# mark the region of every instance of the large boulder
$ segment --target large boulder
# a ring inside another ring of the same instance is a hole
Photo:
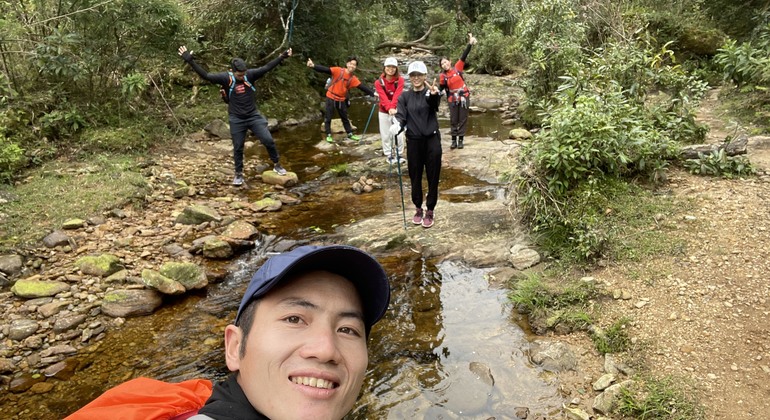
[[[204,269],[194,263],[180,262],[169,262],[162,265],[160,269],[160,274],[179,283],[187,290],[198,289],[205,288],[208,284],[208,280]]]
[[[229,126],[225,122],[220,119],[214,119],[207,125],[204,128],[205,131],[213,136],[223,139],[231,139],[231,136]]]
[[[278,185],[286,187],[292,187],[298,183],[298,176],[293,172],[289,172],[285,175],[280,175],[271,169],[263,172],[262,177],[263,182],[272,185]]]
[[[101,309],[102,313],[114,317],[123,317],[140,316],[152,314],[162,303],[161,295],[157,292],[153,290],[141,289],[122,289],[111,291],[106,293],[102,302]]]
[[[66,291],[70,291],[70,285],[64,282],[52,281],[41,281],[38,279],[31,278],[18,280],[11,288],[11,292],[18,297],[32,299],[30,298],[50,297]]]
[[[148,269],[144,269],[141,274],[142,282],[148,287],[168,295],[174,295],[183,294],[186,290],[182,284],[170,278],[169,278],[154,270]]]

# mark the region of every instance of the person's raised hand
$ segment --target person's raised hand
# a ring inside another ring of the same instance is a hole
[[[312,59],[308,58],[306,65],[311,68],[314,67],[314,63],[313,63]]]
[[[181,56],[183,56],[184,53],[188,51],[187,50],[186,46],[183,45],[178,48],[178,54]],[[190,51],[190,54],[192,54],[192,51]]]
[[[292,48],[288,48],[285,53],[286,53],[287,56],[290,57],[292,56]]]
[[[435,78],[434,78],[433,82],[430,86],[429,84],[430,92],[433,95],[438,94],[439,90],[439,87],[437,83],[437,79]]]
[[[469,44],[471,45],[475,45],[477,43],[477,39],[471,34],[473,33],[468,33],[469,39]]]

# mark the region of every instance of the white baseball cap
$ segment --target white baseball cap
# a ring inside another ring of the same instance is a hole
[[[398,62],[396,58],[394,57],[388,57],[384,62],[384,66],[393,66],[398,67]]]
[[[415,61],[409,64],[407,74],[418,73],[423,74],[427,74],[427,69],[423,61]]]

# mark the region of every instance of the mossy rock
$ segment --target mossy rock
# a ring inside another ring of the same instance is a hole
[[[32,280],[20,279],[11,288],[11,292],[18,297],[27,298],[35,298],[56,296],[56,294],[70,290],[70,285],[65,282]]]
[[[205,288],[208,284],[207,276],[203,268],[194,263],[178,262],[169,262],[162,265],[160,269],[160,274],[179,283],[187,290],[198,289]]]
[[[107,277],[125,268],[120,262],[120,260],[117,256],[110,254],[103,254],[99,256],[87,256],[79,259],[74,263],[84,274],[102,277]]]

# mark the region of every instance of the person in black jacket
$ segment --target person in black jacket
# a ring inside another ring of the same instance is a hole
[[[279,154],[276,148],[275,142],[268,128],[267,120],[257,109],[255,101],[255,91],[254,82],[281,63],[284,59],[292,55],[291,48],[283,52],[279,56],[262,67],[249,69],[243,59],[237,58],[232,59],[230,72],[209,73],[196,63],[192,56],[192,52],[187,50],[186,46],[180,46],[178,52],[184,61],[188,63],[199,76],[203,79],[221,86],[224,90],[228,104],[230,131],[232,139],[235,174],[232,184],[236,186],[242,185],[244,181],[243,172],[244,147],[246,135],[249,129],[257,137],[267,150],[271,160],[274,164],[274,171],[280,175],[286,175],[286,171],[279,162]]]
[[[389,130],[395,136],[406,128],[408,171],[411,183],[411,197],[416,209],[412,222],[425,228],[430,228],[434,223],[434,211],[438,198],[438,186],[441,166],[442,150],[437,116],[440,100],[440,95],[436,80],[432,85],[426,84],[427,69],[423,61],[415,61],[408,66],[408,75],[412,85],[411,89],[403,91],[398,100],[395,122]],[[423,171],[427,174],[428,192],[425,198],[427,209],[423,211],[422,175]]]

